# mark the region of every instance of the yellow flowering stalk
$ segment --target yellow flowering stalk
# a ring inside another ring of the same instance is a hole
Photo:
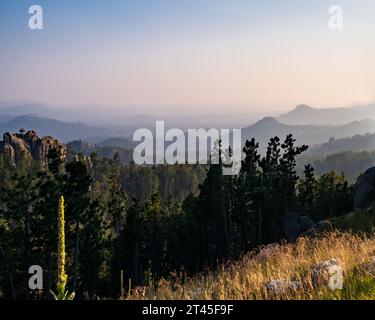
[[[66,285],[67,281],[67,276],[65,272],[66,255],[65,248],[65,216],[64,197],[60,196],[58,208],[58,269],[57,290],[57,294],[51,292],[56,300],[70,300],[74,299],[74,292],[68,295],[68,291],[65,290]]]
[[[67,280],[67,276],[65,273],[65,260],[66,256],[65,249],[65,228],[64,205],[64,198],[62,195],[59,200],[58,215],[58,280],[57,285],[60,289],[64,291],[65,289],[66,284]]]

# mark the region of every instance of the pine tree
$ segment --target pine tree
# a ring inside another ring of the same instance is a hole
[[[120,260],[124,262],[125,279],[131,279],[132,286],[135,286],[143,284],[143,266],[142,262],[143,250],[145,246],[145,232],[142,214],[143,214],[143,208],[138,200],[133,199],[132,204],[128,209],[126,223],[122,232],[123,236],[121,237],[123,244],[123,256]],[[119,284],[118,272],[114,277]],[[116,293],[120,292],[117,289]]]
[[[260,156],[258,152],[259,144],[253,139],[247,140],[243,149],[245,157],[241,165],[241,169],[235,183],[235,196],[234,201],[233,218],[238,232],[233,232],[233,234],[238,234],[236,247],[238,248],[238,254],[247,251],[256,245],[261,243],[261,228],[259,228],[262,222],[260,214],[260,205],[261,185],[260,166],[259,167]]]
[[[299,178],[296,172],[296,158],[308,149],[308,146],[304,145],[296,147],[295,144],[296,141],[290,133],[286,138],[284,142],[281,146],[284,152],[280,160],[280,168],[281,180],[280,180],[282,188],[280,188],[280,195],[286,212],[292,211],[296,209],[296,186]]]
[[[121,290],[116,290],[115,288],[119,289],[118,286],[120,283],[119,278],[121,270],[125,268],[124,264],[123,237],[128,236],[123,234],[123,229],[126,223],[127,201],[127,195],[123,189],[116,175],[113,173],[109,179],[110,191],[110,198],[108,202],[108,216],[110,220],[110,224],[112,232],[111,243],[111,252],[113,252],[113,257],[111,265],[112,285],[114,291],[118,292]]]
[[[81,161],[72,161],[66,165],[66,170],[67,174],[64,186],[64,193],[69,214],[67,221],[68,225],[71,226],[74,231],[71,237],[69,233],[69,239],[73,241],[73,249],[74,253],[73,266],[73,277],[72,281],[73,291],[77,290],[78,276],[79,252],[80,233],[82,226],[85,221],[90,202],[89,191],[90,190],[91,178],[88,172],[85,162]]]
[[[104,266],[105,254],[106,229],[104,223],[104,211],[99,201],[95,200],[90,202],[83,224],[82,229],[80,232],[79,269],[80,282],[79,283],[80,292],[86,292],[89,298],[93,299],[100,288],[100,280],[107,274],[102,274],[102,267]]]
[[[199,227],[199,231],[203,245],[203,256],[207,257],[207,261],[206,265],[209,267],[214,267],[219,263],[226,261],[229,257],[230,244],[229,241],[229,234],[228,219],[225,202],[224,189],[223,166],[221,159],[221,146],[219,142],[218,153],[219,164],[215,164],[211,163],[208,170],[206,178],[200,188],[200,193],[198,198],[197,209],[199,213],[198,219]]]
[[[298,195],[300,206],[304,215],[311,216],[313,212],[316,198],[316,193],[315,195],[316,187],[316,180],[314,174],[314,168],[309,164],[305,166],[304,173],[304,179],[302,179],[299,185],[299,191]]]

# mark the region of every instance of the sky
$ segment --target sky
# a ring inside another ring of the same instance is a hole
[[[226,114],[287,110],[303,103],[319,108],[364,104],[375,100],[375,0],[313,0],[258,0],[63,0],[0,0],[0,101],[19,101],[38,102],[62,107],[95,105],[105,108],[129,108],[140,113],[196,114],[213,112]],[[44,30],[29,30],[29,5],[39,4],[43,7]],[[332,31],[328,25],[330,17],[328,10],[331,5],[340,5],[344,10],[344,29]]]

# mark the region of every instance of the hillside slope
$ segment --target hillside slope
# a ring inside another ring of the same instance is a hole
[[[173,281],[161,280],[156,291],[149,287],[133,289],[128,299],[155,299],[218,300],[226,299],[233,300],[254,300],[275,299],[266,288],[273,280],[300,282],[303,287],[297,292],[288,292],[275,298],[280,299],[375,299],[375,286],[374,271],[375,261],[371,258],[375,251],[375,235],[367,238],[347,233],[334,232],[319,238],[301,238],[294,244],[271,245],[263,248],[260,252],[246,255],[238,262],[228,265],[217,271],[184,280],[177,278]],[[340,261],[344,274],[343,289],[332,291],[326,287],[314,288],[312,281],[312,270],[317,264],[332,258]]]
[[[337,125],[333,126],[327,125],[323,126],[313,125],[290,125],[282,123],[276,119],[271,117],[267,117],[250,126],[242,129],[242,135],[243,143],[246,139],[255,138],[260,144],[261,148],[265,148],[268,142],[271,137],[278,136],[282,139],[288,134],[293,134],[299,144],[305,144],[310,145],[321,144],[325,142],[330,138],[338,139],[359,134],[362,135],[375,132],[375,120],[369,119],[351,122],[343,125]]]
[[[36,130],[40,135],[47,136],[52,136],[64,142],[79,139],[83,139],[91,141],[102,139],[110,135],[106,129],[91,127],[79,122],[75,123],[70,123],[48,118],[44,118],[31,115],[26,115],[22,116],[18,116],[0,124],[0,135],[1,135],[7,132],[18,132],[20,128],[24,128],[26,130]]]
[[[327,142],[323,144],[319,145],[311,146],[307,153],[308,154],[312,154],[316,156],[322,156],[345,151],[359,152],[366,151],[371,151],[375,150],[375,133],[369,133],[364,135],[356,135],[351,137],[347,137],[339,139],[332,138]]]

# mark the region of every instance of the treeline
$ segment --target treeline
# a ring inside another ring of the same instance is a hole
[[[38,164],[19,166],[15,171],[9,168],[0,160],[0,294],[5,298],[50,298],[48,289],[54,289],[53,285],[56,274],[57,237],[56,232],[57,203],[60,195],[64,195],[66,203],[66,227],[68,290],[76,292],[77,297],[118,297],[121,291],[120,276],[122,270],[125,277],[124,288],[147,285],[156,285],[161,277],[181,277],[212,268],[230,259],[236,259],[246,252],[260,245],[278,241],[284,238],[280,223],[283,216],[291,212],[307,215],[316,220],[344,213],[351,209],[354,187],[347,182],[344,176],[332,173],[316,178],[312,166],[306,166],[303,179],[296,174],[296,158],[307,150],[307,146],[295,146],[295,139],[289,134],[283,142],[276,136],[270,140],[265,156],[259,154],[259,146],[254,139],[246,142],[243,150],[245,155],[239,176],[223,176],[223,163],[209,165],[206,170],[200,166],[158,166],[152,167],[122,164],[119,159],[101,159],[93,154],[90,158],[79,156],[66,163],[59,160],[56,153],[49,152],[48,167]],[[34,264],[41,265],[44,271],[45,290],[37,294],[29,291],[27,286],[28,268]],[[225,152],[219,149],[219,155]]]
[[[311,163],[314,167],[316,175],[322,175],[328,172],[334,171],[337,172],[344,172],[346,177],[349,181],[353,183],[357,180],[358,176],[365,172],[369,168],[375,166],[375,151],[364,151],[360,152],[346,151],[342,151],[344,152],[336,153],[323,157],[317,156],[313,156],[301,157],[297,163],[297,172],[302,173],[306,164]]]
[[[120,158],[121,162],[126,163],[131,163],[133,153],[132,149],[127,149],[120,147],[103,145],[99,146],[98,145],[90,144],[84,141],[80,140],[76,140],[71,142],[67,143],[67,147],[68,157],[71,159],[75,157],[76,155],[81,154],[86,156],[90,156],[92,154],[97,154],[98,157],[112,159],[116,153],[116,157]]]
[[[317,156],[324,156],[335,153],[340,153],[345,151],[350,150],[357,153],[370,150],[375,150],[375,133],[368,133],[364,135],[356,135],[352,137],[341,138],[341,139],[330,138],[328,142],[312,148],[308,153]]]
[[[119,183],[130,199],[134,198],[143,202],[149,199],[154,193],[159,193],[163,201],[171,200],[175,202],[180,202],[188,196],[192,192],[198,192],[199,186],[205,178],[206,174],[206,166],[202,165],[172,165],[140,166],[133,163],[125,164],[121,161],[118,153],[114,154],[113,159],[99,157],[98,153],[93,153],[88,157],[84,157],[93,179],[93,185],[99,191],[104,193],[108,190],[107,181],[109,176],[115,175]]]

